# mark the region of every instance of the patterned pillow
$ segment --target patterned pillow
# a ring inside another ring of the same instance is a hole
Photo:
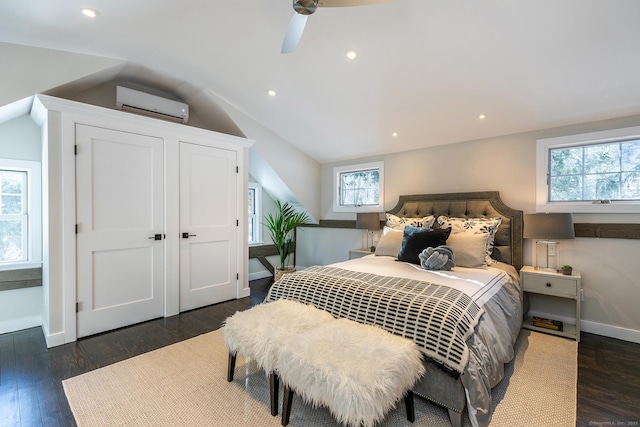
[[[400,217],[390,213],[386,213],[386,225],[391,228],[398,229],[402,230],[407,225],[420,228],[430,228],[435,221],[435,217],[432,215],[420,218],[414,218]]]
[[[460,218],[443,216],[439,216],[437,219],[438,223],[442,229],[450,228],[452,233],[453,234],[462,232],[474,234],[483,233],[489,233],[485,254],[485,264],[490,265],[495,262],[491,257],[494,246],[494,241],[495,235],[501,222],[501,218]]]

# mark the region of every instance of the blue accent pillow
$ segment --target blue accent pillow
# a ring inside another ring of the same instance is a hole
[[[419,254],[428,247],[436,247],[446,245],[447,239],[451,233],[451,229],[418,228],[411,226],[405,226],[401,247],[398,256],[398,260],[415,264],[420,266]]]

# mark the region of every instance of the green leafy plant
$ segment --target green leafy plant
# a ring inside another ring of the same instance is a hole
[[[278,252],[280,260],[280,269],[284,270],[288,264],[287,259],[294,246],[293,238],[290,233],[297,227],[304,224],[310,219],[306,212],[295,212],[294,207],[287,202],[283,204],[279,200],[275,200],[277,211],[275,215],[270,213],[266,215],[264,223],[268,230],[271,238]]]
[[[563,265],[561,269],[561,273],[564,275],[571,275],[572,273],[572,266],[567,264],[568,265]]]

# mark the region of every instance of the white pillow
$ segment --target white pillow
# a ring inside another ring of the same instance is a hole
[[[391,228],[403,230],[405,226],[409,225],[415,227],[424,228],[428,228],[432,226],[435,221],[435,217],[431,215],[425,217],[417,218],[400,217],[390,213],[386,213],[386,226]]]
[[[403,228],[397,229],[390,228],[385,226],[375,251],[375,256],[388,256],[397,257],[401,247],[404,233],[403,232]]]
[[[473,268],[486,268],[486,254],[488,241],[490,237],[490,233],[470,233],[460,232],[458,233],[452,233],[447,240],[446,244],[453,252],[455,266]]]
[[[489,233],[489,238],[487,243],[485,261],[486,265],[490,265],[495,261],[490,257],[494,247],[494,238],[498,228],[501,223],[501,218],[461,218],[442,216],[438,216],[437,221],[441,228],[452,228],[452,235],[460,232],[473,234],[482,233]]]

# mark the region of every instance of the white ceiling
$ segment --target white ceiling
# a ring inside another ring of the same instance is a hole
[[[291,0],[87,0],[83,2],[40,0],[0,2],[0,41],[122,59],[176,80],[182,80],[211,91],[322,163],[617,117],[640,114],[640,0],[404,0],[380,5],[340,8],[320,8],[310,17],[297,50],[291,55],[280,55],[281,44],[293,12]],[[80,15],[80,6],[96,8],[102,14],[94,21]],[[359,58],[352,62],[344,56],[348,49],[357,50]],[[269,88],[278,92],[275,98],[266,94]],[[483,121],[477,118],[481,112],[488,116]]]

